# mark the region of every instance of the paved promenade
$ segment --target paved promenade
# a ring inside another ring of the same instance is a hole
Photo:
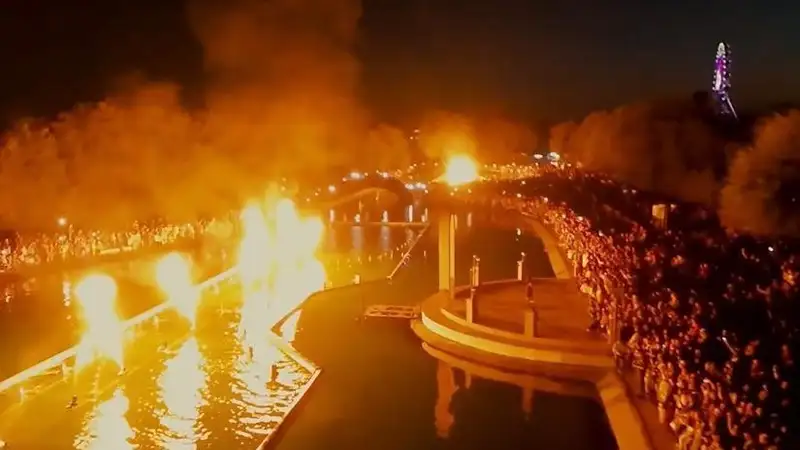
[[[675,448],[675,438],[657,420],[655,409],[647,402],[632,395],[631,380],[616,373],[607,339],[588,330],[587,302],[578,291],[572,276],[571,266],[549,230],[535,220],[527,219],[529,228],[543,240],[556,279],[534,279],[534,297],[538,310],[536,333],[532,336],[525,333],[525,319],[528,308],[524,283],[516,280],[483,283],[476,292],[472,321],[467,314],[469,288],[457,288],[454,296],[441,292],[425,300],[421,309],[421,318],[413,324],[414,331],[429,345],[462,358],[496,367],[505,371],[570,378],[593,383],[605,408],[620,450],[664,450]]]

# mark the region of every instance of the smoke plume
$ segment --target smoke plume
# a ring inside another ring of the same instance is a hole
[[[209,78],[206,98],[208,113],[204,119],[210,146],[244,163],[252,179],[263,179],[266,174],[286,176],[312,176],[335,166],[344,166],[359,160],[359,153],[363,152],[368,118],[355,95],[359,79],[359,64],[353,53],[361,10],[360,0],[275,0],[271,1],[239,0],[223,2],[195,0],[188,6],[191,25],[204,50],[206,68]]]

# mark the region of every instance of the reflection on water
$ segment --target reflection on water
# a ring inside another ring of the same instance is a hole
[[[435,410],[435,420],[437,435],[441,438],[446,438],[449,436],[451,427],[455,421],[451,408],[451,399],[458,388],[455,383],[454,373],[451,367],[440,361],[437,367],[437,385],[438,389]]]
[[[268,305],[268,315],[282,310],[275,286],[260,292],[266,296],[237,307],[233,292],[223,291],[223,296],[205,298],[198,311],[198,328],[193,332],[177,314],[165,317],[158,325],[141,329],[135,344],[126,348],[127,373],[117,376],[93,366],[86,369],[78,380],[78,388],[63,382],[59,388],[36,395],[36,401],[23,403],[14,422],[0,427],[0,437],[18,448],[67,448],[113,450],[134,448],[179,450],[200,448],[254,448],[269,435],[292,406],[312,376],[311,372],[282,350],[279,338],[269,335],[269,327],[256,329],[268,323],[252,315],[265,311],[245,308],[259,303]],[[288,340],[293,336],[299,316],[296,312],[281,327]],[[64,408],[73,392],[82,393],[77,407],[68,411]],[[303,291],[295,287],[287,295],[300,295]],[[295,302],[296,298],[282,297]]]
[[[351,232],[352,252],[357,253],[361,253],[364,248],[364,228],[359,226],[355,226],[351,228]]]
[[[74,440],[74,448],[82,450],[122,450],[135,448],[131,443],[134,433],[129,424],[127,417],[130,402],[119,387],[109,399],[97,405],[85,420],[82,431]]]
[[[482,448],[510,449],[543,447],[557,449],[590,449],[617,450],[617,445],[608,425],[601,405],[591,392],[592,388],[579,381],[570,382],[508,374],[492,375],[496,371],[470,363],[471,369],[454,366],[443,360],[438,360],[436,373],[437,385],[437,395],[434,408],[434,422],[438,438],[449,441],[456,447],[478,444]],[[490,428],[492,433],[481,432],[480,428]]]
[[[198,438],[196,428],[201,408],[205,405],[205,396],[207,395],[205,357],[201,354],[196,337],[190,337],[180,348],[175,357],[168,361],[165,369],[158,381],[158,386],[165,409],[160,415],[160,423],[166,430],[160,438],[160,443],[163,448],[172,450],[193,449]]]
[[[285,356],[274,345],[260,345],[253,348],[251,353],[241,353],[236,362],[233,389],[233,394],[239,398],[238,403],[243,409],[239,418],[240,427],[236,430],[249,437],[262,439],[275,429],[282,417],[286,415],[298,390],[308,381],[308,374],[298,370],[285,360]]]
[[[392,235],[391,232],[391,228],[387,226],[382,226],[380,229],[379,247],[381,251],[386,251],[390,250],[392,241],[391,239]]]

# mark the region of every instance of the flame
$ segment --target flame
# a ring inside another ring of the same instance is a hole
[[[298,310],[293,313],[285,320],[280,329],[280,334],[286,342],[292,343],[295,338],[300,317],[302,310]]]
[[[176,252],[172,252],[161,259],[157,264],[155,269],[157,285],[166,293],[176,310],[189,320],[193,326],[196,318],[198,304],[200,297],[200,292],[193,284],[190,262],[184,257]]]
[[[86,277],[75,286],[75,296],[81,308],[86,330],[77,350],[75,368],[82,368],[91,362],[95,356],[101,355],[109,358],[115,362],[121,367],[123,366],[123,346],[124,326],[115,309],[115,302],[117,294],[117,285],[112,277],[102,274],[94,274]]]
[[[327,277],[323,266],[316,256],[316,251],[322,240],[325,228],[320,217],[301,217],[294,203],[288,199],[280,199],[275,202],[266,201],[260,209],[255,202],[241,214],[244,233],[240,251],[239,267],[244,288],[244,295],[239,332],[243,342],[252,351],[267,341],[266,336],[274,325],[296,310],[309,295],[323,288]]]
[[[447,161],[445,173],[441,179],[450,186],[458,186],[470,183],[479,179],[478,168],[477,164],[474,159],[466,155],[454,155]]]
[[[269,271],[268,253],[272,245],[270,230],[262,209],[256,204],[251,204],[243,210],[240,217],[243,230],[243,236],[240,245],[238,268],[241,280],[246,289],[251,288],[253,283],[263,278],[264,274]]]

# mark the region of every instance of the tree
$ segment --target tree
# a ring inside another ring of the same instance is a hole
[[[497,118],[480,121],[476,126],[476,136],[478,144],[478,151],[481,161],[503,163],[523,159],[528,155],[532,154],[537,144],[537,137],[531,129],[521,124]]]
[[[70,190],[64,165],[60,159],[58,145],[52,134],[45,124],[26,120],[17,123],[5,136],[3,146],[0,150],[0,197],[5,225],[20,229],[33,229],[54,226],[63,209],[63,200]]]
[[[573,129],[569,124],[561,125],[551,133],[555,144],[588,169],[606,173],[620,180],[640,187],[693,201],[712,202],[716,197],[715,169],[719,161],[724,161],[726,150],[726,142],[706,119],[704,111],[695,107],[692,101],[660,101],[656,102],[641,102],[623,106],[610,111],[599,111],[591,114]]]

